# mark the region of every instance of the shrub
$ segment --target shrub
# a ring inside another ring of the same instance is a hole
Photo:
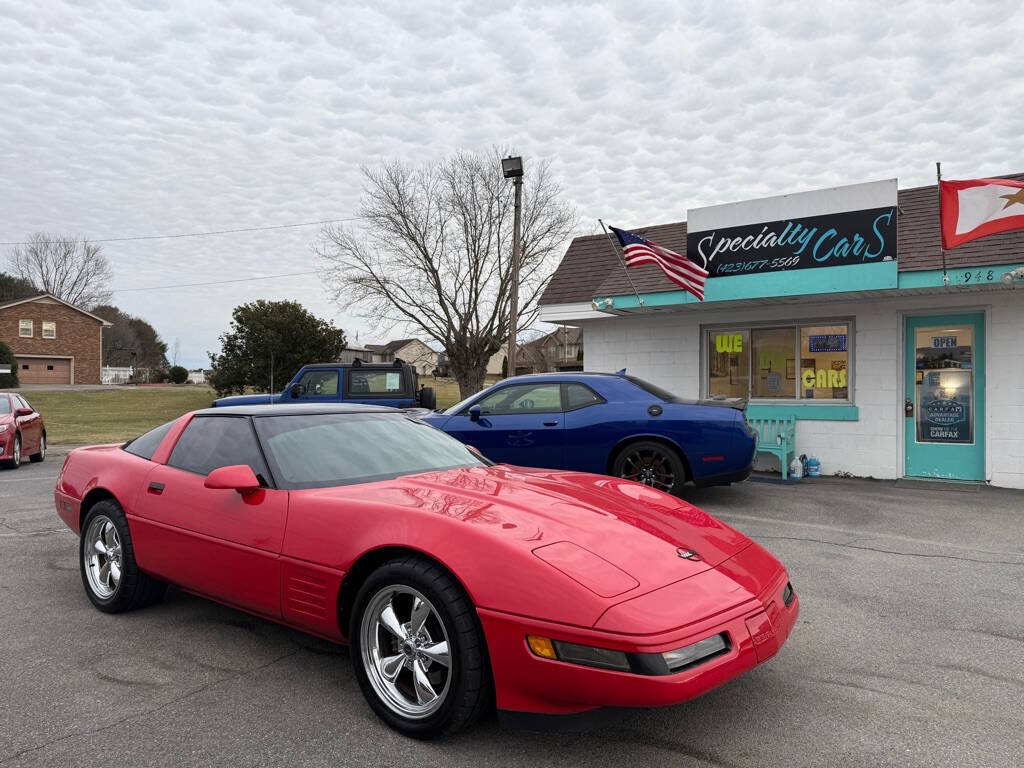
[[[14,388],[19,386],[16,361],[13,353],[9,347],[0,341],[0,366],[10,365],[11,373],[7,374],[0,373],[0,388]]]
[[[181,366],[172,366],[169,371],[169,377],[172,383],[177,384],[182,384],[186,382],[188,378],[188,373],[187,369]]]

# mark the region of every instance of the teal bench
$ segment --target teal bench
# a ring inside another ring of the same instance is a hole
[[[781,474],[783,479],[788,479],[789,465],[791,457],[795,457],[795,417],[791,416],[780,418],[747,418],[748,425],[758,433],[758,440],[757,451],[769,453],[778,457],[781,465]]]

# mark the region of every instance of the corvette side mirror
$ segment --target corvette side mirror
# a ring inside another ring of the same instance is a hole
[[[476,422],[480,420],[481,413],[481,409],[479,405],[473,405],[468,409],[468,413],[471,421]]]
[[[215,469],[205,478],[204,487],[211,489],[234,490],[243,495],[259,490],[260,484],[254,472],[248,465],[231,465]]]
[[[33,414],[33,410],[30,408],[23,407],[19,407],[15,409],[14,415],[17,417],[31,416]]]
[[[299,383],[295,383],[291,388],[291,398],[298,398],[305,394],[305,386]]]

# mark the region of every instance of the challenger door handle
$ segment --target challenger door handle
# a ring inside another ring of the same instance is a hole
[[[544,426],[549,427],[557,426],[559,421],[555,420],[557,421],[547,421],[543,422]]]
[[[165,487],[163,483],[154,482],[150,482],[148,487],[148,491],[153,494],[158,495],[162,494]]]

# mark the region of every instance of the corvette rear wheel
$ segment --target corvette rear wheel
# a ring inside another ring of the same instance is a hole
[[[83,523],[79,559],[82,579],[87,595],[96,608],[107,613],[116,613],[143,607],[162,600],[167,585],[140,571],[135,561],[131,536],[123,510],[116,501],[109,499],[94,504]]]
[[[680,491],[686,479],[686,472],[682,461],[677,452],[668,446],[655,441],[640,441],[626,446],[617,456],[613,466],[613,475],[645,484],[667,493],[675,494]]]
[[[367,578],[356,598],[349,635],[355,674],[366,699],[380,718],[405,735],[425,739],[452,734],[475,720],[492,701],[490,674],[482,634],[472,605],[461,586],[443,569],[423,559],[412,557],[387,562]]]

